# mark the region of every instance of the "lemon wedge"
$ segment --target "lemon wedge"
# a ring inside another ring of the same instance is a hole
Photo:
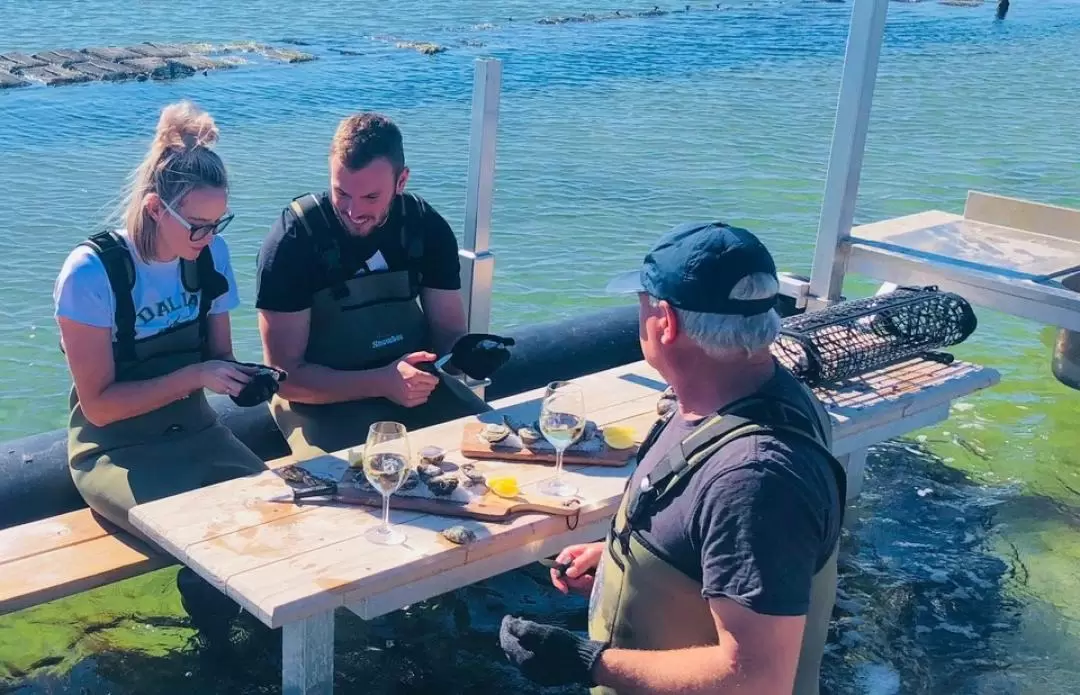
[[[625,426],[610,426],[603,429],[603,437],[606,444],[613,449],[626,449],[632,447],[635,442],[635,433],[632,427]]]
[[[486,484],[489,489],[496,494],[503,497],[515,497],[520,493],[520,489],[515,478],[507,476],[505,477],[496,477],[488,478]]]

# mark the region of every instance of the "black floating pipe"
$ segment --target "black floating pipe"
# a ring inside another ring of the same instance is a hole
[[[553,380],[573,378],[642,360],[638,334],[638,308],[636,304],[574,314],[568,318],[526,326],[506,333],[516,340],[511,358],[494,376],[484,396],[490,401],[546,385]],[[0,444],[0,529],[80,509],[86,506],[72,483],[66,461],[66,429],[57,429]],[[250,408],[240,408],[225,396],[211,395],[210,402],[228,428],[261,458],[267,461],[288,454],[288,448],[272,420],[265,404]],[[784,317],[796,313],[793,302],[783,297],[779,309]]]

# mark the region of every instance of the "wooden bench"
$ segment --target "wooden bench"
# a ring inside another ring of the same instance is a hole
[[[138,539],[95,514],[88,507],[49,518],[0,530],[0,615],[9,613],[133,577],[177,563],[175,559],[157,551]],[[274,468],[290,463],[292,458],[286,457],[267,462],[269,467]]]
[[[159,552],[84,509],[0,531],[0,616],[177,563],[174,558]],[[840,455],[849,470],[849,501],[856,498],[861,487],[866,447],[947,419],[950,402],[997,383],[999,376],[994,370],[963,363],[948,365],[922,360],[915,360],[841,384],[816,390],[832,417],[835,426],[845,431]],[[292,460],[288,457],[269,462],[270,467],[284,466]],[[491,404],[495,407],[513,402],[514,395]]]

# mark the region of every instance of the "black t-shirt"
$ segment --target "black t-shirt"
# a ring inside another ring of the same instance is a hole
[[[638,526],[645,544],[661,558],[701,584],[703,599],[726,597],[758,613],[773,615],[804,615],[809,608],[811,579],[830,557],[840,533],[842,502],[835,474],[823,452],[794,435],[755,434],[743,437],[725,446],[673,490]],[[688,422],[676,411],[635,471],[631,485],[636,487],[644,476],[701,421]],[[817,411],[793,375],[778,365],[776,375],[759,391],[759,395],[775,394],[797,404],[806,403],[799,411],[824,423],[831,445],[831,429],[823,409]]]
[[[417,273],[420,286],[436,289],[455,290],[461,287],[457,239],[447,221],[420,197],[407,193],[400,196],[391,204],[391,213],[383,224],[363,238],[349,234],[334,214],[328,194],[324,192],[317,196],[331,227],[326,231],[337,238],[344,267],[353,273],[366,272],[364,265],[372,272],[406,270]],[[258,254],[256,282],[256,308],[282,312],[300,311],[311,307],[314,294],[330,286],[330,279],[311,239],[290,207],[286,207],[275,221]],[[424,251],[418,262],[412,261],[402,244],[400,231],[403,216],[412,231],[421,235]]]

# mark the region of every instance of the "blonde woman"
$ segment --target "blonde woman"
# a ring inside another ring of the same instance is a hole
[[[54,298],[62,345],[74,383],[70,396],[68,455],[73,482],[89,506],[109,521],[140,537],[127,516],[134,505],[266,469],[264,462],[224,428],[206,399],[204,389],[237,397],[255,371],[233,360],[229,312],[240,303],[227,245],[220,233],[230,221],[226,167],[212,148],[219,132],[211,116],[187,101],[163,108],[149,152],[135,173],[123,229],[93,235],[70,252],[56,280]],[[182,571],[181,586],[195,575]]]

